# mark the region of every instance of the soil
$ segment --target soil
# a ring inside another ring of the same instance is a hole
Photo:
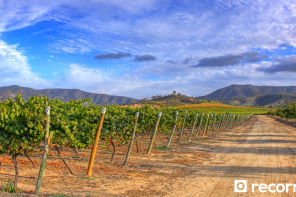
[[[258,187],[253,193],[251,183],[279,184],[296,183],[296,128],[290,125],[282,123],[271,117],[261,115],[255,116],[249,121],[221,132],[213,133],[205,137],[200,136],[186,143],[189,130],[185,131],[181,143],[177,143],[178,131],[173,139],[170,150],[161,150],[167,143],[168,135],[157,134],[155,145],[158,149],[153,149],[149,157],[146,153],[151,136],[138,136],[140,144],[140,152],[136,153],[136,148],[134,144],[128,166],[123,166],[127,145],[117,145],[117,150],[112,164],[110,160],[112,153],[111,145],[107,148],[99,147],[97,153],[92,177],[86,177],[87,167],[91,149],[78,151],[81,158],[77,158],[73,150],[62,148],[62,154],[75,175],[71,175],[53,148],[49,154],[39,196],[96,196],[219,196],[293,196],[293,190],[281,193],[259,193]],[[18,186],[24,190],[21,196],[36,196],[31,194],[34,190],[38,175],[42,152],[37,150],[31,157],[35,164],[35,169],[26,157],[18,156],[19,172],[20,176]],[[10,156],[1,154],[0,159],[2,165],[0,179],[2,183],[9,179],[14,180],[14,172],[13,163]],[[234,193],[234,180],[248,180],[247,193]],[[0,196],[10,196],[10,194],[1,192]]]

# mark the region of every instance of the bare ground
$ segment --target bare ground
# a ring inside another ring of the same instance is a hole
[[[278,122],[274,119],[266,116],[256,116],[247,124],[242,125],[223,133],[215,138],[209,139],[201,146],[193,146],[189,148],[194,151],[205,151],[211,153],[212,159],[205,162],[201,165],[192,167],[196,172],[181,181],[176,181],[173,187],[175,188],[174,196],[294,196],[293,192],[273,193],[268,192],[264,194],[260,193],[257,188],[253,194],[251,186],[252,183],[264,183],[268,185],[272,183],[278,184],[279,183],[296,183],[295,169],[296,159],[295,155],[296,151],[296,132],[295,128]],[[248,180],[247,193],[234,193],[234,180]]]
[[[251,183],[263,183],[267,184],[274,183],[296,183],[296,156],[296,128],[266,116],[254,116],[250,121],[204,138],[199,137],[188,142],[180,144],[176,143],[178,137],[176,134],[170,150],[153,150],[150,156],[146,154],[149,138],[141,142],[140,153],[136,153],[135,145],[127,168],[122,165],[126,152],[127,146],[119,146],[113,163],[110,162],[111,152],[101,147],[98,151],[92,178],[85,177],[90,153],[90,149],[79,152],[81,159],[75,158],[73,151],[63,148],[63,154],[69,165],[76,175],[72,176],[58,158],[53,149],[48,159],[42,186],[39,196],[51,196],[61,194],[69,196],[119,196],[294,196],[293,191],[280,193],[260,193],[257,188],[252,194]],[[19,157],[18,161],[20,165],[20,175],[25,177],[20,177],[19,187],[24,189],[23,197],[34,190],[38,174],[41,157],[41,153],[36,152],[32,157],[36,166],[35,170],[25,157]],[[14,177],[3,174],[14,174],[13,165],[10,157],[1,155],[0,159],[2,163],[0,178],[1,182]],[[248,180],[247,193],[234,193],[234,180]],[[157,135],[156,146],[166,146],[167,136]],[[6,193],[0,193],[3,197],[9,195]],[[182,142],[186,140],[184,135]]]

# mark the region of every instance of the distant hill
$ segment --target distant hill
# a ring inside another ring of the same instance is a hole
[[[173,91],[173,93],[168,95],[160,95],[152,96],[151,99],[149,99],[145,98],[140,101],[140,103],[144,104],[155,105],[153,106],[162,105],[166,107],[177,106],[178,106],[191,103],[195,103],[199,100],[197,99],[180,93],[176,93],[176,91]]]
[[[83,99],[88,98],[92,99],[92,103],[96,104],[97,105],[105,105],[106,103],[113,104],[120,104],[124,103],[133,104],[138,102],[139,100],[127,97],[119,96],[114,96],[103,94],[99,94],[91,93],[83,91],[76,89],[50,89],[36,90],[31,88],[23,87],[15,85],[11,85],[13,86],[8,86],[0,87],[0,101],[3,101],[9,97],[13,98],[18,94],[16,93],[21,93],[24,99],[27,100],[28,96],[32,97],[33,96],[37,95],[38,96],[45,96],[51,99],[55,99],[57,98],[66,102],[70,100],[70,99],[79,100]]]
[[[265,94],[286,93],[296,93],[296,86],[263,86],[243,85],[232,85],[221,89],[219,89],[205,96],[199,97],[197,98],[201,99],[220,100],[229,100],[233,98],[240,97],[247,97],[255,95],[264,93]]]
[[[198,99],[205,99],[214,100],[222,102],[226,104],[234,105],[247,106],[279,106],[285,103],[285,101],[292,101],[296,99],[296,86],[264,86],[242,85],[232,85],[227,87],[217,90],[205,96],[198,97]]]
[[[266,106],[264,107],[280,106],[285,105],[285,101],[289,101],[291,102],[295,100],[296,100],[296,93],[278,93],[274,94],[259,94],[247,97],[242,97],[232,98],[231,100],[227,101],[221,101],[224,103],[230,104],[230,105],[249,106]]]

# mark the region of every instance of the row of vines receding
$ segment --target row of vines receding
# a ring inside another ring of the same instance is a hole
[[[0,104],[0,154],[10,154],[15,165],[16,177],[18,173],[17,160],[17,155],[25,155],[30,160],[30,156],[37,147],[44,142],[46,117],[45,112],[46,106],[50,106],[50,147],[54,147],[60,154],[60,148],[64,147],[72,149],[77,153],[77,150],[89,148],[93,145],[98,125],[101,115],[102,108],[106,107],[107,109],[100,135],[100,140],[104,142],[106,147],[110,142],[114,148],[115,155],[116,144],[123,145],[128,144],[131,138],[133,130],[135,129],[135,137],[136,143],[139,136],[151,136],[155,129],[155,125],[160,109],[154,108],[148,105],[138,108],[122,107],[118,105],[112,105],[100,106],[92,104],[90,99],[85,99],[77,101],[72,100],[65,102],[58,99],[49,99],[45,97],[29,97],[26,102],[20,93],[13,100],[9,98]],[[246,120],[250,117],[248,114],[257,113],[256,109],[249,108],[239,109],[237,112],[232,109],[220,109],[212,113],[208,111],[205,112],[200,109],[192,110],[178,109],[178,115],[176,115],[176,109],[169,107],[161,109],[162,114],[157,125],[157,131],[172,137],[174,129],[181,128],[179,143],[184,128],[192,129],[189,140],[191,136],[206,135],[210,132],[214,132]],[[135,121],[137,117],[137,124],[134,128]],[[139,112],[139,116],[135,116],[136,112]]]

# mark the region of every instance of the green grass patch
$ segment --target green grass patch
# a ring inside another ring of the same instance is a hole
[[[74,157],[73,159],[76,161],[83,161],[83,159],[81,158]]]
[[[56,194],[51,194],[52,196],[59,197],[70,197],[67,195],[59,193],[54,193]]]
[[[4,186],[2,186],[2,181],[1,184],[1,191],[11,193],[18,193],[22,191],[22,189],[20,188],[15,188],[14,186],[14,182],[10,179],[8,179],[5,183],[4,181]]]
[[[159,150],[170,150],[172,148],[167,148],[167,146],[161,146],[157,147],[154,147],[154,149]]]
[[[94,180],[95,180],[95,177],[91,177],[83,176],[79,178],[81,178],[81,179]]]
[[[184,159],[184,157],[180,155],[176,155],[176,157],[183,159]]]

